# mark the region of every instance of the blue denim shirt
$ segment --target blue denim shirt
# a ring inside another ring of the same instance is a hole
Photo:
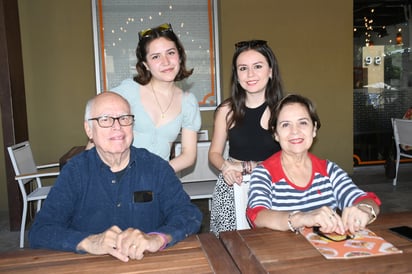
[[[202,214],[196,205],[192,204],[189,197],[183,189],[181,183],[168,162],[144,149],[131,147],[130,161],[123,175],[119,181],[107,165],[101,161],[95,148],[85,151],[71,159],[63,168],[36,218],[29,232],[29,239],[31,248],[43,248],[77,252],[76,246],[85,238],[92,234],[101,233],[115,224],[123,230],[131,227],[139,229],[146,233],[155,231],[172,235],[172,240],[168,246],[172,245],[190,235],[198,232],[201,224]],[[135,202],[134,192],[148,191],[152,192],[152,201],[142,202]]]

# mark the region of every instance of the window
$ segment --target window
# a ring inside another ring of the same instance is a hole
[[[217,0],[172,0],[168,1],[160,0],[92,0],[93,9],[93,20],[97,93],[119,85],[123,79],[132,78],[136,73],[135,65],[136,61],[135,51],[137,44],[139,31],[166,23],[171,23],[174,31],[180,39],[185,48],[187,56],[187,68],[194,68],[194,73],[187,79],[178,83],[183,90],[189,90],[197,97],[201,110],[207,110],[214,109],[220,102],[220,89],[217,29]]]
[[[354,43],[354,86],[353,95],[354,149],[354,165],[382,164],[393,157],[394,149],[391,118],[401,118],[412,105],[412,64],[410,38],[410,21],[407,16],[412,7],[410,1],[400,2],[396,5],[388,1],[379,0],[373,1],[366,1],[354,0],[354,27],[353,31]]]

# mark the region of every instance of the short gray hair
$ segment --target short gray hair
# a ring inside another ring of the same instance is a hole
[[[90,127],[92,127],[92,121],[88,120],[93,117],[91,117],[91,113],[95,100],[96,96],[87,101],[85,109],[84,121],[86,121],[88,122]]]
[[[99,93],[99,94],[88,100],[86,104],[85,110],[84,121],[86,121],[88,122],[90,127],[92,127],[92,121],[90,121],[88,120],[92,118],[91,116],[92,110],[94,106],[96,99],[101,93]],[[131,107],[129,102],[124,97],[119,94],[115,92],[110,91],[106,91],[106,93],[109,93],[117,95],[119,98],[123,99],[126,104],[128,105],[129,111],[131,111]]]

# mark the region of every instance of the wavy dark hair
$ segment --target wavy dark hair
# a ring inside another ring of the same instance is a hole
[[[287,105],[297,103],[305,107],[307,110],[314,126],[319,130],[321,126],[321,122],[316,110],[315,106],[311,100],[306,97],[303,96],[298,94],[288,94],[279,102],[275,110],[274,115],[273,121],[271,123],[272,130],[275,131],[280,111]]]
[[[236,64],[239,55],[244,52],[250,50],[255,50],[264,56],[272,70],[272,74],[266,86],[265,93],[265,98],[271,113],[269,121],[271,121],[277,104],[283,97],[283,86],[277,59],[271,48],[268,46],[266,41],[262,40],[251,40],[249,41],[243,41],[235,44],[235,52],[232,59],[231,91],[231,97],[223,101],[216,110],[225,105],[229,106],[231,110],[227,113],[227,131],[233,124],[240,124],[243,120],[245,114],[246,104],[245,106],[246,96],[246,92],[239,83]],[[269,122],[268,129],[273,130]]]
[[[139,37],[139,41],[136,50],[136,54],[137,60],[136,67],[137,75],[132,79],[142,85],[145,85],[149,83],[152,77],[151,73],[144,64],[144,62],[147,62],[147,53],[149,44],[154,40],[163,37],[169,40],[174,42],[178,52],[180,60],[180,69],[175,78],[174,81],[179,81],[189,77],[193,73],[193,69],[186,69],[186,54],[183,46],[181,42],[174,32],[170,24],[169,23],[170,28],[166,30],[162,28],[157,27],[150,29],[150,33],[142,37]]]

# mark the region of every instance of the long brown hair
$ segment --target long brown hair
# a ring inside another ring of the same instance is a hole
[[[246,92],[239,83],[237,71],[237,60],[240,54],[249,50],[255,50],[264,56],[272,70],[272,74],[268,81],[265,91],[265,100],[270,110],[270,117],[269,121],[271,120],[277,104],[283,97],[283,86],[277,59],[271,48],[268,46],[266,41],[262,40],[251,40],[249,41],[243,41],[235,44],[235,52],[232,59],[231,93],[231,97],[223,101],[216,110],[225,105],[227,105],[231,108],[226,117],[227,123],[227,131],[233,124],[238,124],[242,122],[245,114],[246,104],[245,106],[246,96]],[[268,130],[273,130],[269,122],[268,124]]]

